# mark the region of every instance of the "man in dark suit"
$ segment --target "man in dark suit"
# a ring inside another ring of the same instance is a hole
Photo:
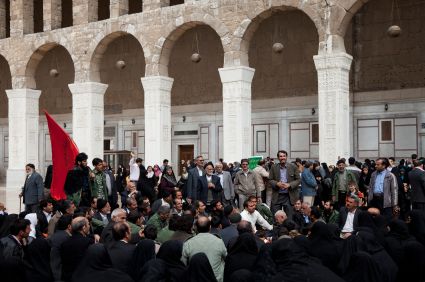
[[[269,180],[273,190],[272,195],[272,209],[273,215],[278,210],[283,208],[288,217],[288,218],[292,218],[293,209],[292,207],[299,198],[300,173],[297,166],[293,164],[287,162],[287,152],[283,150],[279,150],[277,154],[278,159],[279,163],[273,165],[269,173]]]
[[[111,221],[105,227],[102,232],[100,242],[104,244],[107,248],[108,247],[113,243],[113,237],[112,230],[115,223],[120,222],[125,222],[127,218],[127,214],[124,209],[119,208],[114,210],[111,214]]]
[[[43,180],[41,175],[35,171],[35,165],[30,163],[26,165],[26,178],[24,186],[22,188],[22,193],[18,196],[23,197],[23,202],[25,205],[25,211],[33,213],[36,212],[39,203],[44,197],[44,187]]]
[[[358,225],[358,215],[360,211],[358,207],[360,200],[357,196],[353,195],[350,195],[347,199],[345,207],[341,207],[339,215],[339,220],[338,224],[341,231],[341,238],[345,239],[348,238],[357,227]]]
[[[205,174],[203,166],[204,166],[204,160],[202,156],[198,156],[196,159],[196,167],[193,168],[188,171],[187,193],[188,193],[187,198],[188,203],[190,204],[195,201],[199,199],[197,198],[198,192],[198,182],[199,178]]]
[[[135,245],[129,243],[131,239],[131,232],[130,227],[127,222],[120,222],[113,225],[112,233],[114,241],[107,249],[110,256],[113,267],[125,273],[129,273],[132,259],[133,253],[136,247]]]
[[[48,238],[48,240],[51,246],[50,255],[50,265],[54,281],[60,281],[62,276],[62,263],[61,256],[60,252],[62,244],[71,238],[71,234],[72,230],[71,225],[72,219],[72,215],[66,214],[60,217],[57,223],[57,230],[52,236]]]
[[[229,216],[230,226],[227,227],[221,230],[219,234],[223,241],[227,249],[228,244],[230,240],[239,236],[238,229],[237,231],[237,226],[242,219],[240,214],[238,213],[234,213]]]
[[[108,192],[108,201],[110,204],[112,209],[114,209],[118,207],[118,194],[117,189],[115,184],[115,180],[114,176],[109,168],[108,164],[104,159],[103,164],[103,168],[106,178],[106,184]]]
[[[94,239],[92,237],[88,237],[90,230],[90,224],[88,220],[84,217],[77,217],[72,220],[71,226],[72,230],[72,237],[68,240],[62,244],[61,250],[62,272],[62,280],[66,281],[71,281],[72,276],[78,265],[83,258],[89,246],[94,243]]]
[[[414,160],[413,162],[414,168],[409,172],[408,176],[411,187],[411,194],[412,208],[421,210],[425,212],[425,172],[423,167],[423,163],[419,160]]]
[[[197,199],[203,201],[208,206],[212,200],[217,200],[221,201],[222,188],[219,177],[213,174],[214,168],[210,162],[209,164],[205,165],[204,169],[205,173],[198,179],[197,195]]]

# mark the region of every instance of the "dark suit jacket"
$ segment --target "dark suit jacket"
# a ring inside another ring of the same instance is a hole
[[[110,203],[112,209],[114,209],[119,206],[117,206],[118,198],[118,194],[114,176],[110,170],[105,170],[104,173],[108,175],[110,177],[111,183],[111,196],[108,196],[108,200]]]
[[[64,230],[60,230],[56,232],[48,239],[51,246],[50,257],[50,265],[52,272],[54,280],[57,281],[61,280],[62,271],[61,248],[62,244],[72,237]]]
[[[31,176],[27,179],[26,180],[23,189],[22,187],[23,200],[24,204],[29,205],[31,205],[39,203],[44,197],[44,185],[43,180],[40,174],[34,171]]]
[[[112,229],[115,222],[111,221],[110,221],[108,225],[104,227],[101,234],[100,243],[102,243],[107,247],[109,247],[114,241],[112,233]]]
[[[63,243],[61,249],[62,271],[62,279],[65,281],[70,281],[72,276],[78,265],[82,260],[85,255],[86,251],[90,245],[94,243],[93,238],[89,237],[85,237],[79,233],[74,233],[71,238]]]
[[[342,230],[344,226],[347,219],[348,209],[345,207],[340,208],[338,224],[341,231]],[[358,226],[358,215],[361,211],[358,207],[355,212],[355,213],[353,221],[353,229],[355,230]]]
[[[221,230],[219,235],[222,239],[226,248],[230,240],[239,236],[238,230],[236,225],[231,224],[231,225]]]
[[[201,178],[200,176],[198,180],[197,195],[197,200],[200,200],[206,203],[208,199],[208,190],[209,190],[208,186],[208,182],[206,177],[206,173]],[[215,187],[212,189],[212,194],[213,200],[218,200],[222,201],[222,188],[219,177],[215,175],[211,175],[212,179],[211,180]]]
[[[98,211],[93,215],[93,219],[94,218],[100,221],[103,221],[102,216],[101,216],[99,211]],[[110,223],[111,221],[111,214],[107,214],[107,218]]]
[[[198,200],[197,195],[198,195],[197,190],[198,192],[198,185],[199,175],[197,167],[194,167],[188,171],[187,193],[187,198],[193,199],[191,200],[193,201]],[[203,171],[203,176],[205,173],[205,171]]]
[[[409,172],[408,176],[410,185],[411,185],[411,201],[415,203],[424,203],[425,201],[425,172],[419,169],[419,168],[415,168]]]
[[[108,249],[108,252],[110,256],[112,264],[114,268],[120,270],[125,273],[129,273],[131,264],[131,262],[134,250],[135,250],[136,246],[129,243],[126,243],[122,241],[116,241],[112,243],[111,244]]]
[[[290,199],[292,206],[299,198],[300,173],[297,166],[291,163],[286,163],[287,175],[287,182],[291,186],[288,188],[289,192]],[[276,203],[278,198],[279,192],[279,188],[276,184],[280,181],[280,164],[278,163],[273,165],[269,173],[269,177],[270,183],[273,189],[272,196],[272,203]]]

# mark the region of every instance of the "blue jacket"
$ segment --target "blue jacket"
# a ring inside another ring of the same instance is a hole
[[[302,173],[301,176],[301,185],[302,195],[305,196],[315,196],[316,194],[316,189],[317,183],[315,178],[310,169],[306,168],[305,168]]]

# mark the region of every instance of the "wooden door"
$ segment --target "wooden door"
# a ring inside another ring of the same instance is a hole
[[[187,160],[193,160],[194,156],[194,145],[179,145],[179,152],[178,167],[179,175],[181,175],[182,171],[182,166],[181,162],[183,159],[186,163]]]

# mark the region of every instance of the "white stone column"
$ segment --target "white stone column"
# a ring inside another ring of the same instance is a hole
[[[162,164],[162,159],[167,159],[171,161],[171,90],[174,79],[162,76],[141,77],[141,81],[144,89],[144,109],[145,131],[145,165]]]
[[[329,164],[333,164],[338,160],[338,156],[348,158],[350,154],[350,126],[349,91],[349,72],[352,60],[352,56],[342,52],[340,53],[332,53],[314,56],[314,59],[318,75],[318,90],[319,112],[319,158],[321,162],[325,162]]]
[[[84,82],[82,83],[76,83],[68,85],[72,94],[72,124],[73,128],[72,137],[79,149],[79,151],[87,154],[89,158],[89,165],[91,165],[91,160],[96,157],[103,159],[104,133],[104,95],[108,86],[105,84],[94,82]]]
[[[18,196],[25,181],[25,165],[32,162],[38,170],[39,159],[38,151],[39,147],[39,98],[42,91],[30,89],[13,89],[11,90],[5,90],[8,98],[9,146],[9,162],[6,180],[6,206],[10,212],[19,212],[19,200]]]
[[[223,87],[223,156],[225,161],[230,162],[239,161],[243,158],[247,158],[252,154],[251,97],[251,85],[255,70],[251,68],[243,66],[220,68],[219,72]]]

